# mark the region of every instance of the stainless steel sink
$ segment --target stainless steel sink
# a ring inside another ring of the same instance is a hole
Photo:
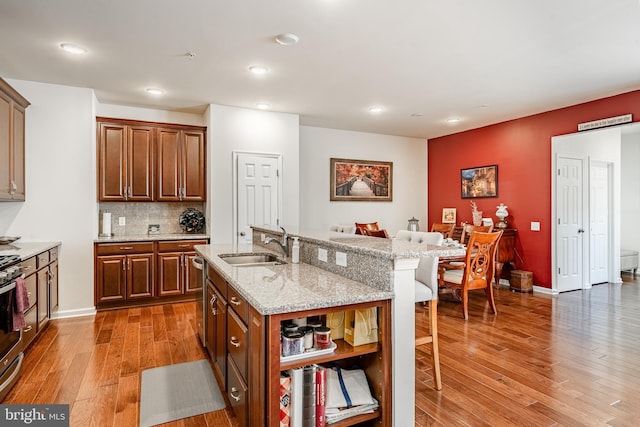
[[[223,259],[227,263],[233,266],[239,267],[244,266],[254,266],[277,265],[285,264],[287,263],[276,256],[276,255],[268,253],[239,253],[237,254],[220,254],[219,257]]]

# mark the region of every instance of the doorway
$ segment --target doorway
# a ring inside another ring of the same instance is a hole
[[[552,138],[553,164],[552,186],[553,190],[552,205],[552,289],[553,293],[590,288],[593,284],[606,282],[619,283],[620,199],[620,162],[621,132],[619,128],[609,128],[556,137]]]
[[[241,152],[233,152],[233,176],[234,180],[233,191],[233,244],[252,243],[252,234],[251,225],[266,227],[277,227],[282,209],[282,182],[280,174],[282,161],[281,155],[277,154]]]

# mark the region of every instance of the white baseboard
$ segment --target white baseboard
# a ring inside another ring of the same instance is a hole
[[[559,294],[559,292],[550,288],[543,287],[534,285],[533,288],[534,293],[540,293],[544,294],[555,295]]]
[[[95,307],[89,307],[89,308],[69,310],[65,310],[61,311],[59,310],[51,314],[51,319],[59,319],[79,317],[86,316],[95,316],[97,311]]]

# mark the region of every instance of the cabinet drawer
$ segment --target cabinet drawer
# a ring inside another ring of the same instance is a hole
[[[50,259],[49,258],[49,250],[37,255],[37,268],[39,269],[49,264]]]
[[[37,300],[37,275],[33,274],[26,277],[25,282],[28,297],[29,301],[29,306],[32,307],[36,304]]]
[[[228,294],[227,289],[227,282],[207,263],[207,275],[208,279],[212,282],[220,294],[226,299]]]
[[[34,256],[22,261],[20,265],[21,265],[23,273],[27,276],[35,272],[37,268],[37,257]]]
[[[247,391],[248,389],[231,357],[228,357],[228,384],[227,391],[228,399],[234,411],[235,415],[238,419],[238,424],[241,426],[248,426],[248,416]]]
[[[54,247],[56,248],[52,248],[49,252],[50,258],[50,262],[52,262],[58,259],[58,247]]]
[[[234,361],[243,379],[247,378],[247,340],[247,329],[244,324],[232,310],[227,310],[227,329],[228,333],[227,338],[227,350],[230,356]]]
[[[128,242],[118,243],[100,244],[96,245],[96,255],[112,255],[132,253],[153,253],[154,251],[153,242],[139,242],[135,243]]]
[[[158,252],[190,252],[194,251],[194,245],[206,245],[208,241],[204,240],[179,240],[177,241],[162,241],[158,242]]]
[[[246,325],[248,322],[248,305],[246,301],[233,287],[229,286],[228,289],[228,302],[229,306],[233,308],[240,318]]]
[[[25,314],[25,318],[26,326],[22,330],[23,350],[32,342],[35,337],[37,330],[37,307],[31,307]]]

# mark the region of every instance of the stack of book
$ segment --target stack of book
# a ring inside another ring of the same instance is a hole
[[[371,394],[364,371],[360,369],[343,370],[336,367],[328,368],[316,364],[293,369],[281,373],[280,402],[280,427],[322,427],[361,414],[372,413],[379,408],[379,403]]]
[[[281,373],[280,406],[280,427],[322,427],[326,426],[325,409],[326,383],[326,369],[319,365],[310,365],[303,367],[297,368]]]

